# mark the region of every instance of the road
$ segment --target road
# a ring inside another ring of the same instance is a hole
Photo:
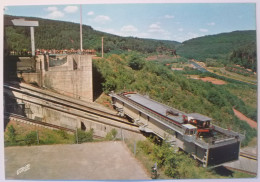
[[[202,72],[208,72],[208,70],[207,70],[195,62],[190,60],[190,63],[194,65],[196,68],[197,69]]]

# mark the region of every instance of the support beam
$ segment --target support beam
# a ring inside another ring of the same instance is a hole
[[[31,48],[32,56],[35,56],[35,46],[34,31],[34,27],[39,26],[39,22],[37,21],[32,21],[23,19],[25,18],[21,18],[19,19],[15,19],[7,21],[3,24],[6,26],[15,26],[30,27],[31,39]]]
[[[104,52],[103,45],[103,38],[102,36],[102,59],[104,57],[104,53],[103,52]]]
[[[35,46],[34,33],[34,27],[30,27],[31,41],[31,48],[32,56],[35,56]]]

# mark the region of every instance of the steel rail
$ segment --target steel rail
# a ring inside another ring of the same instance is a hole
[[[25,117],[21,115],[18,115],[13,113],[5,112],[4,115],[6,117],[10,117],[8,118],[12,117],[18,119],[19,119],[33,123],[41,125],[46,126],[53,128],[54,128],[67,131],[71,132],[75,132],[76,130],[60,126],[49,123],[44,122],[35,120]]]
[[[62,112],[72,115],[86,119],[100,123],[111,126],[124,129],[125,130],[132,131],[130,132],[141,133],[138,131],[134,130],[120,126],[119,126],[115,124],[107,123],[94,118],[92,118],[78,114],[71,112],[56,108],[51,106],[40,104],[36,102],[34,102],[30,100],[22,99],[23,100],[27,102],[28,102],[48,108]],[[138,126],[134,124],[126,122],[119,120],[120,121],[116,121],[127,125],[129,125],[133,127],[138,128]],[[21,99],[21,98],[13,96],[12,97],[12,98],[17,99]],[[110,119],[113,120],[115,119]]]
[[[41,94],[44,94],[46,96],[51,97],[49,98],[59,99],[61,101],[69,102],[70,104],[74,104],[88,109],[88,112],[96,112],[94,113],[100,112],[101,114],[106,113],[108,115],[110,115],[116,118],[121,118],[118,115],[112,114],[108,112],[104,111],[103,111],[100,109],[95,108],[78,103],[74,101],[71,101],[74,99],[75,101],[75,98],[66,98],[68,99],[58,97],[58,96],[51,95],[48,93],[46,93],[40,89],[40,88],[29,85],[34,88],[38,90],[37,91],[33,89],[22,86],[16,84],[10,83],[5,83],[4,86],[6,88],[11,89],[11,87],[16,87],[14,88],[19,89],[21,88],[29,90],[29,91]],[[54,93],[61,96],[62,97],[68,97],[58,93]],[[49,90],[48,92],[50,92]],[[53,99],[49,99],[51,100]]]
[[[57,125],[48,123],[35,120],[25,117],[21,115],[13,114],[15,113],[9,113],[7,111],[4,115],[4,116],[9,118],[10,120],[10,117],[13,118],[36,124],[44,126],[47,126],[53,128],[62,130],[74,133],[76,132],[76,130],[69,128],[64,127]],[[102,139],[105,138],[97,135],[93,135],[93,138],[100,139]]]
[[[70,108],[84,112],[90,113],[94,115],[95,115],[109,119],[122,123],[127,124],[133,126],[137,126],[134,124],[122,121],[122,120],[123,119],[116,115],[113,115],[109,113],[99,110],[88,107],[87,108],[87,109],[78,108],[78,107],[70,105],[66,103],[64,103],[57,101],[51,100],[53,99],[46,98],[26,92],[16,88],[17,89],[11,88],[13,87],[7,86],[5,85],[6,88],[23,94],[46,101],[57,104]],[[35,104],[48,107],[48,106],[37,103],[35,103]],[[81,107],[85,107],[84,105],[80,105]],[[89,108],[93,110],[91,111],[87,110],[89,109]],[[27,100],[29,102],[33,102],[28,100]],[[77,105],[77,103],[73,103],[76,105]],[[23,100],[25,100],[26,99],[21,99]],[[17,98],[19,99],[20,99],[22,98]],[[60,98],[55,98],[58,99]],[[59,99],[62,100],[64,99]],[[68,102],[70,101],[65,101]],[[41,94],[43,94],[42,92]],[[16,98],[18,97],[14,97]],[[89,117],[88,119],[90,119]]]

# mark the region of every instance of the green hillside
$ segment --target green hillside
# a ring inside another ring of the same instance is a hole
[[[101,51],[101,37],[104,37],[104,52],[107,53],[107,52],[118,53],[129,50],[135,50],[144,53],[149,53],[156,52],[156,49],[160,47],[164,47],[168,49],[175,49],[175,45],[181,44],[175,41],[155,40],[151,39],[144,39],[132,37],[122,37],[98,31],[94,30],[91,26],[83,25],[83,49],[94,49],[99,52]],[[35,20],[39,21],[39,27],[35,27],[35,35],[36,49],[75,49],[79,49],[80,35],[79,37],[80,28],[79,24],[75,23],[60,21],[51,20],[38,18],[26,17],[22,17],[28,20]],[[28,27],[5,27],[5,33],[8,46],[10,50],[17,50],[17,51],[25,49],[30,50],[30,31]],[[4,17],[5,21],[16,18],[22,18],[6,15]]]
[[[159,62],[145,61],[145,57],[138,53],[132,52],[126,54],[116,55],[112,55],[107,58],[93,61],[94,68],[101,76],[102,83],[101,81],[103,91],[107,93],[111,91],[121,92],[124,91],[134,91],[139,93],[148,95],[159,102],[166,104],[183,111],[190,113],[197,112],[208,116],[214,119],[215,124],[219,125],[225,128],[232,127],[233,130],[246,130],[247,132],[246,139],[243,144],[247,144],[256,134],[256,130],[252,129],[247,123],[238,119],[234,114],[232,107],[234,107],[245,114],[253,118],[255,118],[257,114],[256,109],[249,107],[238,97],[229,91],[229,87],[236,88],[242,87],[246,90],[254,90],[256,89],[241,83],[230,82],[228,86],[216,85],[198,80],[187,79],[187,77],[182,72],[174,72]],[[94,83],[98,82],[95,79]],[[186,74],[191,74],[187,72]]]
[[[215,59],[224,63],[226,63],[230,62],[230,56],[234,50],[241,49],[247,49],[248,45],[252,45],[250,47],[250,52],[254,52],[255,49],[256,51],[256,31],[252,30],[248,30],[250,31],[236,31],[229,33],[223,33],[216,35],[212,35],[196,38],[183,42],[177,49],[177,54],[178,54],[187,58],[192,59],[196,59],[202,61],[207,61],[208,58]],[[256,60],[256,55],[254,55],[254,59]]]

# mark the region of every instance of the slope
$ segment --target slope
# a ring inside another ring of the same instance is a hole
[[[208,58],[221,60],[225,62],[230,59],[229,58],[229,57],[233,50],[234,50],[249,44],[253,44],[254,47],[256,47],[256,31],[254,30],[250,30],[246,31],[236,31],[228,33],[223,33],[215,35],[211,35],[192,39],[184,42],[177,49],[177,54],[178,54],[187,58],[191,59],[195,59],[199,60],[204,61]]]

